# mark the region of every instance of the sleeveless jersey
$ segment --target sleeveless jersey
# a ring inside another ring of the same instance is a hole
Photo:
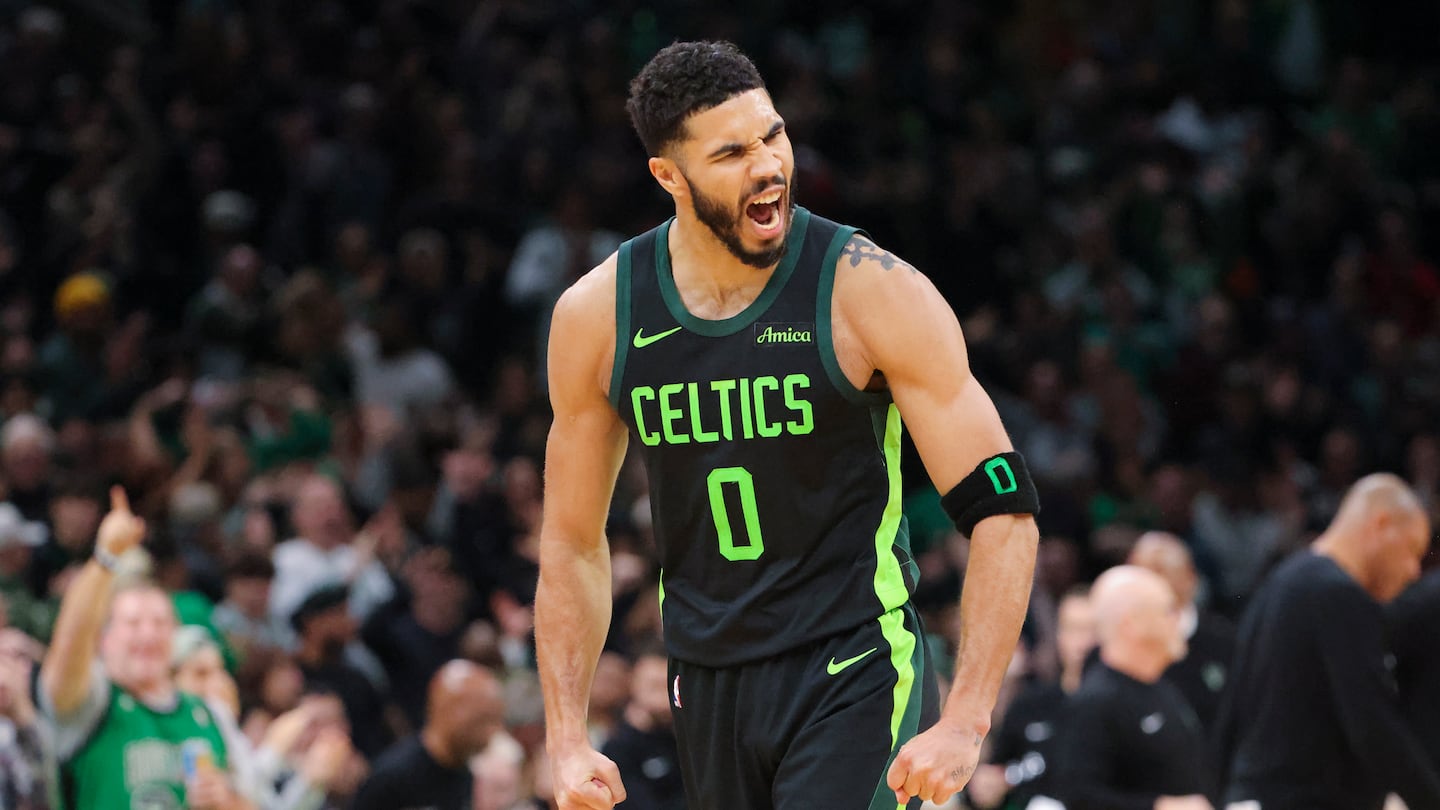
[[[616,351],[609,394],[647,466],[653,527],[662,568],[660,593],[664,635],[671,656],[704,666],[724,667],[771,656],[871,622],[909,600],[917,575],[901,510],[900,415],[887,394],[860,392],[842,375],[831,340],[831,295],[839,252],[856,231],[796,208],[786,253],[757,299],[741,313],[723,320],[700,320],[684,308],[671,271],[667,238],[672,220],[622,245],[617,256]]]
[[[177,810],[184,807],[185,754],[208,758],[214,768],[224,770],[228,767],[227,752],[220,728],[202,700],[181,692],[175,708],[168,712],[156,711],[112,684],[109,704],[104,717],[87,742],[61,768],[62,805],[70,810]]]

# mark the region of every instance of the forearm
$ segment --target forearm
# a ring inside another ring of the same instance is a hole
[[[991,711],[1016,645],[1025,616],[1031,590],[1038,535],[1034,518],[1027,516],[999,515],[987,519],[975,526],[960,604],[960,636],[954,682],[944,710],[947,717],[983,733],[988,732]]]
[[[93,559],[86,564],[67,589],[55,625],[49,649],[42,664],[41,683],[57,713],[63,716],[80,704],[86,695],[90,682],[90,671],[107,609],[109,592],[114,578],[113,574]]]
[[[587,709],[594,671],[609,627],[611,614],[610,567],[608,551],[603,542],[588,551],[577,550],[575,544],[542,540],[541,571],[535,602],[535,629],[538,665],[544,699],[548,741],[552,746],[583,743],[587,737]]]

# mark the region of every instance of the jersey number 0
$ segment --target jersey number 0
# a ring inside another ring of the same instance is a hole
[[[721,467],[711,471],[707,478],[708,497],[718,536],[720,553],[729,561],[748,561],[757,559],[763,554],[764,546],[760,528],[752,474],[743,467]],[[746,545],[736,545],[725,502],[725,484],[733,484],[739,493],[746,533]]]

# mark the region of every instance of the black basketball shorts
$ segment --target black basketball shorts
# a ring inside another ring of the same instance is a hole
[[[908,603],[856,629],[776,657],[718,670],[672,659],[670,665],[671,701],[688,810],[917,810],[922,802],[913,798],[907,807],[898,805],[886,779],[891,762],[903,744],[939,719],[938,687],[926,654],[923,627]]]

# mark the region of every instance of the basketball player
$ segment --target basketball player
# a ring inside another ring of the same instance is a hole
[[[675,202],[675,217],[626,244],[564,294],[555,310],[548,357],[554,421],[549,438],[536,631],[555,789],[561,808],[611,808],[626,796],[614,764],[591,748],[585,735],[587,693],[610,620],[610,578],[604,519],[628,439],[637,443],[648,469],[654,525],[662,567],[661,600],[673,713],[688,807],[697,810],[916,808],[922,799],[942,803],[964,785],[974,770],[997,693],[1025,613],[1036,550],[1038,498],[1022,458],[1014,452],[988,395],[969,373],[965,344],[955,316],[925,276],[860,233],[796,206],[793,148],[754,64],[729,43],[686,42],[660,50],[633,82],[627,110],[649,154],[649,172]],[[947,510],[972,543],[954,688],[941,708],[910,599],[917,575],[901,510],[900,450],[902,413]]]

